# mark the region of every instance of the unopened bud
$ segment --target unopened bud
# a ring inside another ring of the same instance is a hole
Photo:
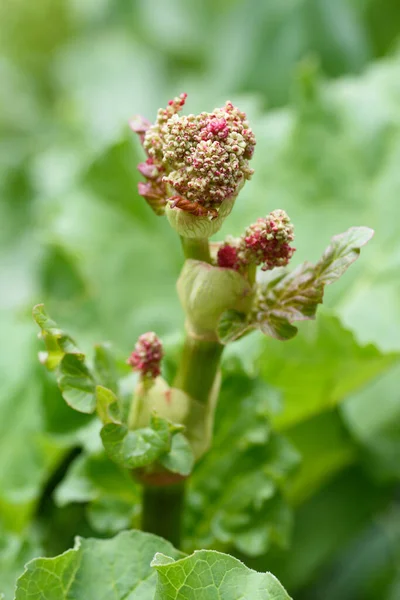
[[[229,239],[218,248],[217,261],[218,266],[235,270],[244,273],[250,265],[261,266],[263,270],[269,270],[278,267],[286,266],[296,249],[289,245],[294,239],[293,225],[285,211],[279,209],[272,212],[265,218],[261,218],[247,228],[243,236],[236,239]]]
[[[268,270],[278,267],[286,266],[291,258],[295,250],[290,244],[294,239],[294,230],[289,218],[285,211],[279,209],[272,212],[265,218],[261,218],[247,229],[243,237],[244,241],[244,253],[248,261],[262,266],[262,270]]]
[[[134,350],[129,358],[127,362],[131,365],[133,369],[140,372],[143,379],[152,380],[159,376],[161,371],[160,366],[163,355],[162,343],[154,332],[148,332],[139,337]]]

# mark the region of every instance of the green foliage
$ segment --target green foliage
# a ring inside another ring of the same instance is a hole
[[[164,552],[177,559],[182,555],[167,542],[150,534],[134,531],[122,533],[110,540],[78,539],[74,548],[55,558],[39,558],[30,562],[22,576],[18,579],[15,600],[42,599],[66,600],[70,598],[79,599],[110,595],[121,600],[134,592],[143,600],[154,598],[156,572],[149,567],[155,552]]]
[[[157,553],[151,565],[157,570],[159,577],[155,596],[155,600],[184,598],[188,600],[198,598],[200,593],[205,600],[217,597],[222,597],[228,600],[234,600],[238,593],[249,595],[256,600],[290,600],[289,596],[274,576],[269,573],[262,574],[253,572],[235,558],[213,551],[200,550],[191,556],[175,561],[168,556]]]
[[[299,457],[297,453],[285,439],[271,430],[270,419],[277,393],[260,381],[250,381],[245,375],[235,374],[225,380],[221,391],[216,418],[215,432],[212,447],[194,471],[189,488],[187,524],[187,547],[193,548],[218,546],[224,548],[234,547],[246,555],[258,555],[274,545],[285,546],[288,540],[291,524],[290,509],[282,494],[283,485],[287,477],[298,463]]]
[[[200,592],[206,598],[214,598],[216,594],[223,594],[224,598],[237,598],[237,594],[249,594],[261,600],[290,600],[284,589],[270,573],[256,573],[232,557],[213,551],[202,551],[186,558],[162,538],[138,531],[121,532],[116,538],[105,540],[84,539],[78,538],[74,548],[55,558],[40,558],[30,561],[17,583],[15,600],[59,600],[76,599],[111,595],[120,600],[132,594],[144,600],[156,598],[160,600],[178,596],[189,600],[197,598]]]
[[[16,577],[31,557],[52,552],[43,542],[45,529],[65,551],[71,535],[83,533],[83,524],[69,524],[68,536],[59,532],[43,505],[52,496],[62,506],[82,510],[95,534],[108,535],[139,523],[139,487],[100,449],[98,420],[70,409],[35,357],[45,341],[48,353],[40,358],[56,371],[67,352],[65,394],[74,405],[97,411],[108,426],[126,422],[134,381],[127,376],[116,388],[116,378],[129,373],[123,364],[139,334],[150,329],[174,343],[182,324],[175,287],[182,260],[178,241],[164,220],[155,218],[136,192],[139,150],[125,124],[135,111],[152,118],[160,101],[186,89],[193,111],[210,110],[230,97],[246,110],[257,137],[253,178],[243,191],[219,235],[242,233],[243,225],[279,206],[286,210],[296,226],[296,261],[316,260],[329,237],[358,223],[373,228],[377,234],[351,272],[324,293],[329,311],[320,311],[315,323],[301,323],[296,338],[284,344],[252,334],[230,345],[224,369],[231,380],[224,384],[216,427],[217,454],[206,455],[194,472],[186,521],[186,546],[191,550],[200,544],[240,553],[247,564],[276,573],[295,598],[338,600],[393,600],[399,596],[398,570],[393,559],[399,553],[397,500],[399,435],[398,354],[400,349],[399,262],[400,58],[394,50],[400,15],[396,0],[266,2],[252,1],[191,3],[138,0],[131,2],[21,1],[0,3],[0,131],[1,302],[0,403],[0,590],[11,600]],[[40,300],[79,341],[81,350],[37,309],[44,339],[38,344],[29,308]],[[258,391],[242,391],[242,374],[266,381],[269,401],[265,415]],[[96,348],[93,363],[79,360],[100,339],[110,339],[122,353],[110,362],[107,346]],[[223,342],[239,337],[242,316],[237,312],[224,321]],[[234,501],[223,495],[219,476],[228,478]],[[188,454],[181,447],[177,469],[184,470]],[[172,438],[170,460],[182,440],[178,432]],[[174,556],[172,549],[159,546],[154,551]],[[271,391],[271,385],[281,392],[280,402]],[[251,487],[255,487],[257,503],[252,505]],[[333,83],[323,78],[344,75]],[[84,450],[72,460],[73,448]],[[264,113],[266,105],[281,108]],[[294,326],[284,323],[289,336]]]

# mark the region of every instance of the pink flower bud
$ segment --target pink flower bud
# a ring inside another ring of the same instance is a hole
[[[127,362],[131,365],[133,369],[140,372],[143,378],[148,379],[154,379],[160,375],[160,366],[163,355],[162,343],[154,332],[147,332],[139,337],[134,350],[129,358]]]
[[[182,94],[169,102],[166,108],[159,110],[155,124],[148,128],[145,133],[143,144],[148,156],[157,168],[159,176],[157,184],[159,189],[164,185],[165,201],[180,196],[180,206],[171,201],[169,206],[200,216],[207,216],[214,220],[222,203],[227,199],[235,198],[246,179],[250,178],[253,172],[247,163],[254,153],[255,137],[248,125],[245,114],[240,111],[229,102],[222,108],[215,109],[212,113],[202,113],[198,115],[179,116],[179,112],[185,103],[186,94]],[[139,169],[146,178],[152,177],[153,170],[148,169],[147,162],[140,165]],[[134,124],[134,130],[141,134],[146,125]]]
[[[279,267],[286,266],[294,253],[295,249],[289,245],[294,239],[293,227],[288,216],[285,211],[279,209],[272,212],[265,218],[258,219],[257,222],[248,227],[243,237],[244,245],[244,253],[248,261],[262,266],[262,270],[269,270],[275,267]]]
[[[217,255],[217,264],[219,267],[232,269],[238,271],[241,266],[241,261],[238,255],[238,248],[233,246],[228,243],[224,243],[219,249]]]

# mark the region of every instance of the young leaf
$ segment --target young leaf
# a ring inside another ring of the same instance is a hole
[[[177,433],[172,439],[170,451],[159,460],[160,464],[170,471],[187,477],[191,472],[194,465],[194,457],[193,452],[189,443],[185,436],[181,433]]]
[[[322,303],[325,285],[330,284],[337,280],[358,257],[360,253],[360,248],[370,240],[374,232],[366,227],[354,227],[341,234],[334,237],[322,257],[314,267],[311,263],[305,262],[292,272],[284,276],[280,275],[261,285],[255,314],[254,326],[259,328],[263,333],[281,340],[286,340],[295,336],[298,329],[291,324],[295,321],[301,321],[315,318],[318,305]]]
[[[77,538],[76,547],[54,558],[37,558],[28,563],[24,572],[17,581],[15,600],[34,600],[48,598],[60,600],[85,600],[99,598],[112,598],[116,600],[123,600],[129,597],[144,600],[153,600],[156,584],[156,574],[150,566],[151,561],[156,552],[162,552],[177,558],[183,556],[170,543],[154,535],[138,531],[121,532],[110,540],[85,539]]]
[[[157,571],[159,577],[154,600],[195,600],[201,597],[204,600],[213,600],[220,597],[226,600],[236,600],[240,598],[248,598],[254,600],[290,600],[289,596],[278,580],[270,573],[258,573],[248,568],[244,564],[234,557],[211,550],[200,550],[190,556],[176,560],[160,553],[156,554],[151,564]]]
[[[171,426],[166,420],[153,416],[149,427],[135,430],[130,430],[124,425],[112,423],[105,425],[101,431],[101,436],[107,455],[114,461],[121,466],[129,469],[133,469],[146,466],[151,464],[158,460],[161,456],[170,450],[171,438]]]
[[[112,392],[117,393],[117,383],[118,377],[115,359],[113,355],[109,344],[105,343],[100,343],[95,345],[94,352],[94,366],[95,372],[99,381],[105,388],[109,388]]]
[[[320,283],[327,285],[332,283],[337,280],[360,255],[360,249],[374,236],[374,231],[369,227],[352,227],[347,231],[332,238],[330,246],[326,250],[315,268],[316,276]]]
[[[54,370],[59,364],[63,357],[67,353],[80,353],[73,339],[62,330],[57,325],[48,315],[45,310],[43,304],[39,304],[34,307],[32,313],[34,319],[41,329],[41,336],[45,343],[47,351],[39,354],[40,361],[50,370]]]
[[[251,325],[247,322],[246,315],[235,310],[228,310],[221,315],[218,324],[218,329],[217,331],[220,342],[224,344],[234,341],[238,339],[251,328]]]
[[[100,419],[104,424],[111,423],[120,423],[118,400],[114,393],[109,389],[103,386],[97,385],[95,389],[96,405],[97,413]]]
[[[94,412],[96,406],[95,387],[95,382],[89,370],[84,362],[85,357],[82,353],[76,354],[65,354],[60,363],[58,368],[57,379],[58,384],[63,397],[68,404],[77,411],[85,413],[90,413]]]

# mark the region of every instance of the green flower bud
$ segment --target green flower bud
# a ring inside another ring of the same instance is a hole
[[[165,213],[171,226],[176,230],[179,235],[189,238],[208,238],[218,232],[222,225],[224,220],[230,213],[234,205],[236,197],[225,199],[221,204],[214,218],[206,212],[199,211],[199,204],[194,204],[191,208],[189,203],[185,201],[178,204],[168,203],[165,208]]]
[[[192,398],[180,389],[170,387],[164,379],[160,377],[155,378],[153,385],[149,388],[143,381],[139,382],[135,390],[128,420],[128,427],[132,430],[143,428],[149,425],[153,414],[185,427],[184,434],[190,444],[196,459],[200,458],[210,447],[212,436],[214,413],[220,385],[220,377],[218,374],[207,403],[201,403]]]
[[[178,294],[187,319],[187,327],[193,335],[204,339],[218,341],[217,328],[220,317],[226,310],[235,310],[239,312],[247,313],[251,308],[253,297],[253,288],[246,278],[236,271],[213,266],[197,260],[186,260],[177,284]]]

